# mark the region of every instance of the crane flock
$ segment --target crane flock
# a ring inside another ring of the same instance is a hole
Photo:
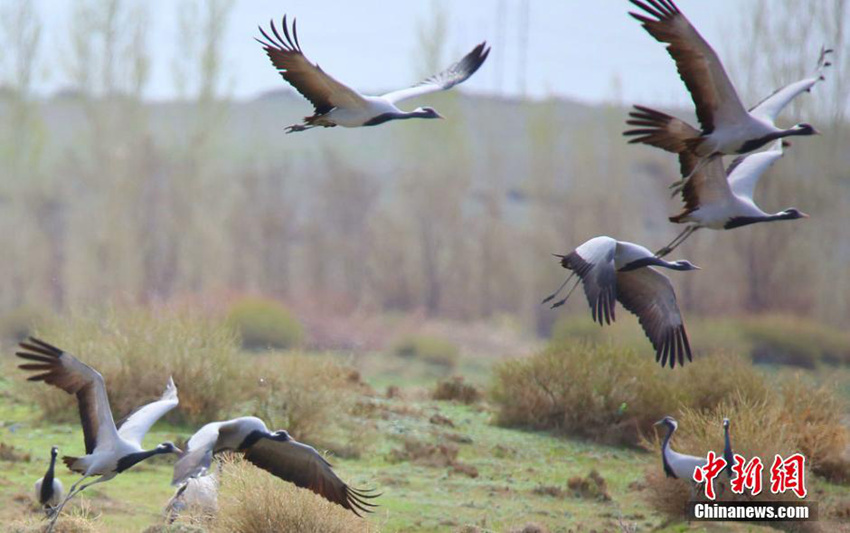
[[[670,186],[685,204],[681,212],[668,218],[670,222],[687,226],[674,240],[654,253],[644,246],[604,236],[593,237],[559,258],[562,267],[572,272],[559,289],[542,302],[552,302],[574,277],[578,277],[566,296],[552,304],[552,309],[563,305],[581,282],[595,323],[609,326],[615,319],[616,301],[636,316],[655,351],[657,363],[674,368],[694,358],[672,282],[659,270],[690,271],[700,269],[686,260],[668,261],[663,259],[699,229],[729,230],[751,224],[808,217],[794,207],[772,214],[760,209],[753,198],[760,177],[782,159],[789,137],[816,135],[816,128],[804,122],[783,130],[775,125],[778,116],[790,102],[822,81],[832,50],[822,49],[814,74],[783,87],[747,110],[717,55],[672,0],[629,0],[639,11],[630,13],[654,39],[665,45],[695,106],[699,129],[678,118],[637,104],[627,118],[629,143],[646,144],[678,155],[681,179]],[[54,445],[47,473],[35,485],[36,499],[48,513],[51,532],[67,501],[87,488],[110,480],[156,455],[178,454],[172,482],[178,489],[168,507],[172,517],[183,508],[190,493],[214,509],[219,481],[210,469],[215,455],[227,451],[242,454],[247,461],[283,480],[306,489],[356,514],[373,512],[376,491],[352,488],[339,478],[328,461],[317,450],[292,438],[285,430],[270,431],[259,417],[247,416],[203,425],[189,440],[185,451],[167,441],[145,451],[141,440],[158,419],[179,405],[176,385],[170,377],[160,398],[134,411],[119,427],[115,425],[104,380],[99,372],[71,354],[35,337],[20,344],[21,369],[35,373],[27,379],[47,383],[77,397],[86,454],[62,459],[68,469],[81,476],[66,494],[54,471],[58,450]],[[482,41],[457,63],[411,87],[368,97],[336,80],[303,54],[294,19],[290,28],[284,15],[280,32],[273,21],[258,40],[278,73],[314,106],[314,114],[286,128],[286,134],[318,127],[373,127],[393,120],[444,118],[430,106],[403,112],[397,103],[451,88],[469,79],[485,62],[491,49]],[[663,471],[670,477],[692,479],[694,469],[703,465],[706,459],[674,452],[670,443],[679,423],[669,416],[656,423],[668,428],[661,447]],[[728,419],[724,419],[724,458],[732,458]],[[726,167],[723,157],[738,156]]]

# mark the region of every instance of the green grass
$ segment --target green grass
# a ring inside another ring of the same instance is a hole
[[[664,531],[705,531],[703,524],[664,524],[664,518],[652,512],[635,484],[643,481],[646,471],[660,467],[657,454],[564,438],[543,432],[531,432],[495,426],[491,409],[481,405],[465,406],[448,402],[363,398],[373,406],[358,422],[371,427],[373,437],[359,459],[330,458],[340,476],[353,485],[381,490],[380,507],[369,519],[384,532],[420,532],[453,531],[470,524],[487,531],[505,531],[531,522],[545,525],[553,532],[582,531],[618,531],[618,517],[644,531],[664,526]],[[18,501],[17,495],[30,495],[34,481],[44,473],[50,445],[59,445],[63,454],[82,454],[82,435],[77,425],[40,422],[36,408],[20,399],[11,381],[21,376],[4,361],[5,377],[0,379],[0,440],[32,455],[32,462],[0,463],[0,522],[5,523],[31,511],[29,505]],[[106,531],[138,531],[161,522],[161,509],[172,493],[170,483],[172,457],[140,466],[88,492],[85,498],[100,517],[96,520]],[[401,447],[404,439],[442,442],[462,436],[465,443],[458,443],[460,463],[476,468],[479,476],[472,478],[448,468],[390,461],[391,451]],[[541,484],[565,487],[569,478],[586,475],[595,468],[606,481],[612,501],[606,502],[534,494],[533,489]],[[363,372],[372,385],[434,385],[436,376],[412,374],[392,379],[388,371],[373,375]],[[145,441],[147,445],[188,436],[194,428],[158,424]],[[818,501],[836,500],[846,495],[846,488],[813,481],[810,490],[824,491]],[[711,526],[711,531],[755,531],[761,528],[724,524]],[[429,422],[436,413],[452,420],[454,428]],[[62,466],[58,474],[67,488],[75,479]]]

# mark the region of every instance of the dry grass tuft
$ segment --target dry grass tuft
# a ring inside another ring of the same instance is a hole
[[[469,405],[480,400],[481,394],[477,387],[471,384],[465,383],[464,378],[460,376],[456,376],[449,379],[438,381],[432,394],[432,399],[437,400],[458,402]]]
[[[610,501],[611,498],[607,491],[607,484],[605,480],[596,470],[592,470],[585,478],[578,476],[569,479],[567,485],[573,496],[577,498],[601,501]]]
[[[389,462],[399,462],[408,461],[427,466],[436,467],[441,467],[452,466],[457,460],[459,449],[457,445],[449,443],[432,443],[412,438],[406,438],[403,442],[402,448],[398,448],[391,451],[388,457]]]
[[[211,532],[244,533],[368,533],[378,531],[369,521],[359,518],[351,512],[325,500],[312,492],[282,481],[239,459],[235,459],[223,465],[218,518],[211,526]]]
[[[365,404],[361,400],[363,392],[369,392],[366,387],[348,367],[329,358],[294,354],[284,355],[255,356],[248,380],[253,384],[250,394],[255,403],[257,415],[264,419],[271,427],[284,428],[297,439],[337,451],[348,457],[356,456],[371,443],[374,434],[356,418],[358,414],[363,414]]]
[[[112,310],[104,313],[77,314],[43,323],[36,331],[38,337],[74,354],[100,371],[106,380],[113,410],[119,417],[128,414],[136,407],[161,395],[169,375],[174,377],[180,399],[180,407],[167,414],[170,421],[197,424],[221,417],[230,406],[236,403],[241,394],[238,344],[235,334],[222,322],[185,312]],[[23,389],[50,420],[70,420],[76,417],[76,402],[68,394],[40,384],[24,383],[21,379]]]
[[[576,476],[569,479],[565,488],[555,485],[538,485],[532,489],[532,493],[539,495],[543,495],[561,499],[568,497],[601,501],[610,501],[611,498],[607,490],[607,483],[596,470],[592,470],[586,477]]]
[[[535,523],[528,523],[520,527],[511,528],[507,533],[549,533],[550,530],[544,525]]]
[[[641,428],[651,427],[652,423],[673,410],[678,404],[677,391],[667,380],[661,378],[661,371],[654,361],[630,349],[580,343],[571,345],[564,344],[551,347],[531,357],[504,362],[496,367],[492,396],[498,407],[497,422],[502,425],[554,430],[607,442],[636,444]]]
[[[0,442],[0,461],[13,462],[31,462],[31,455],[22,451],[18,450],[15,446]]]
[[[498,409],[497,422],[504,425],[554,430],[606,442],[638,445],[655,421],[668,414],[675,415],[686,410],[713,413],[730,397],[756,405],[775,407],[786,415],[781,420],[785,431],[800,435],[797,445],[817,464],[838,456],[848,443],[847,430],[841,423],[842,403],[828,387],[815,388],[799,377],[785,381],[777,388],[745,359],[728,354],[701,357],[684,368],[672,371],[661,368],[650,358],[631,350],[610,345],[561,344],[530,357],[506,362],[496,368],[492,395]]]
[[[845,409],[844,403],[828,386],[816,386],[807,381],[803,375],[799,373],[794,376],[783,380],[778,389],[781,418],[789,432],[796,437],[796,447],[807,457],[807,462],[814,472],[830,477],[831,474],[839,477],[850,470],[850,466],[842,455],[850,443],[850,432],[842,420]]]
[[[79,516],[72,514],[67,514],[60,517],[55,526],[54,533],[99,533],[105,531],[95,520],[83,516]],[[47,531],[47,523],[40,512],[39,515],[28,517],[5,525],[4,531],[8,533],[41,533]]]

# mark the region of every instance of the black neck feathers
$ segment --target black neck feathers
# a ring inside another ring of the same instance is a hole
[[[123,472],[140,462],[156,455],[167,453],[170,451],[158,447],[153,449],[149,450],[126,455],[119,459],[116,466],[115,471],[119,473]]]
[[[623,266],[619,271],[626,272],[649,266],[667,266],[667,262],[653,256],[641,258],[631,262]]]
[[[756,223],[768,222],[784,220],[792,220],[800,217],[792,213],[784,212],[771,215],[748,217],[734,217],[729,219],[724,225],[724,229],[728,230]]]
[[[381,114],[374,117],[365,122],[362,126],[376,126],[392,120],[401,120],[415,118],[433,118],[431,114],[425,111],[413,111],[411,112],[390,112]]]
[[[249,448],[258,442],[261,438],[268,437],[269,433],[265,431],[258,430],[254,430],[249,433],[242,442],[237,448],[237,451],[243,451]]]
[[[724,458],[727,463],[726,469],[727,475],[731,478],[733,473],[732,468],[734,464],[734,458],[733,453],[731,448],[731,444],[728,425],[724,427],[724,432],[725,434],[724,439],[725,443],[724,448]]]
[[[255,430],[248,434],[241,444],[238,446],[237,451],[244,451],[246,450],[255,444],[261,439],[265,438],[266,439],[278,441],[286,441],[291,439],[285,431],[280,431],[273,433],[267,431]]]
[[[51,460],[48,469],[43,478],[39,496],[40,500],[40,503],[45,504],[53,497],[53,487],[56,453],[51,453]]]
[[[676,478],[678,477],[675,474],[667,461],[666,451],[667,451],[674,429],[672,426],[668,426],[668,432],[661,446],[663,467],[667,477]]]

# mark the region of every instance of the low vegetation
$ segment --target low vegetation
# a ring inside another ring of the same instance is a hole
[[[777,386],[745,360],[731,355],[702,356],[684,368],[673,371],[660,368],[653,359],[629,349],[611,345],[563,344],[551,347],[531,357],[505,362],[496,368],[492,389],[492,397],[497,407],[497,422],[503,425],[551,430],[604,442],[639,445],[642,436],[651,431],[654,422],[668,414],[675,416],[687,410],[698,412],[713,412],[729,398],[739,398],[743,401],[767,405],[784,413],[783,430],[799,435],[798,446],[816,464],[837,458],[847,444],[847,431],[841,421],[842,406],[839,398],[827,387],[816,388],[800,377],[781,380]]]
[[[404,338],[397,342],[393,350],[397,356],[405,358],[414,358],[442,368],[448,372],[457,366],[460,350],[455,344],[441,337],[422,335],[413,335]]]
[[[471,404],[479,401],[481,394],[477,387],[466,382],[462,376],[455,376],[451,378],[438,381],[433,391],[431,396],[433,400],[454,401],[466,404]]]
[[[751,354],[754,362],[792,365],[805,368],[815,368],[818,364],[841,365],[850,365],[850,333],[820,323],[796,317],[779,315],[767,315],[748,318],[742,322],[743,335],[751,345]]]
[[[222,417],[242,396],[239,346],[235,334],[221,321],[179,311],[112,310],[104,312],[73,315],[45,322],[35,332],[39,338],[73,354],[100,371],[104,376],[110,396],[110,402],[117,420],[131,412],[135,408],[160,396],[165,388],[167,377],[172,375],[179,391],[180,407],[166,415],[173,422],[203,423]],[[76,402],[69,395],[53,388],[21,381],[19,385],[49,420],[73,420],[76,416]]]
[[[573,345],[560,345],[548,348],[534,356],[502,363],[494,371],[492,397],[497,406],[497,422],[503,425],[552,430],[606,442],[635,444],[640,431],[674,409],[678,402],[677,393],[673,385],[659,377],[655,362],[631,350],[605,345],[597,346],[581,343]]]
[[[228,315],[228,322],[240,335],[243,347],[252,350],[275,349],[292,349],[301,346],[304,340],[304,330],[302,325],[288,309],[274,300],[256,297],[242,298],[232,306]]]
[[[310,491],[284,482],[241,460],[236,459],[225,464],[222,470],[218,517],[211,526],[213,532],[232,533],[368,533],[378,531],[370,522],[357,517],[349,511],[327,501]]]
[[[357,456],[367,446],[371,434],[368,427],[357,423],[353,417],[360,394],[374,392],[361,381],[359,373],[333,359],[299,354],[292,354],[287,356],[272,355],[256,358],[250,368],[247,381],[251,391],[250,410],[265,420],[273,428],[285,428],[294,438],[335,451],[338,455]]]

